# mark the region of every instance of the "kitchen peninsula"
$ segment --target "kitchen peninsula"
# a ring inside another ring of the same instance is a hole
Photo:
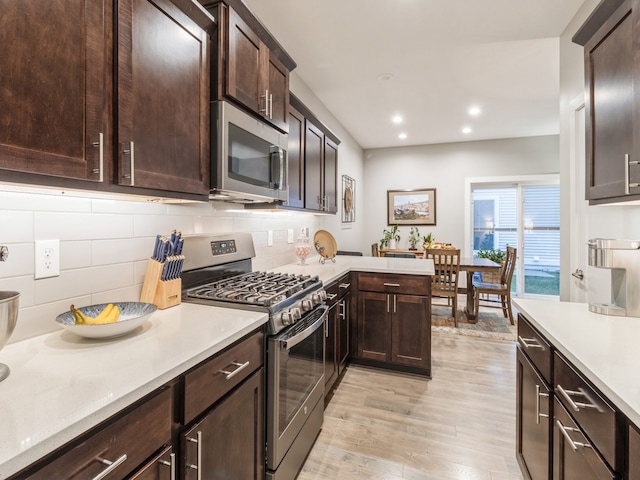
[[[11,375],[0,384],[0,425],[0,479],[6,479],[66,444],[120,413],[131,405],[247,336],[261,329],[267,319],[264,313],[184,303],[155,313],[150,320],[129,335],[112,340],[86,340],[62,330],[10,344],[2,350],[2,361],[11,367]],[[308,267],[292,264],[278,268],[282,272],[316,275],[326,284],[350,272],[359,272],[430,277],[433,273],[432,262],[365,257],[337,257],[336,262],[320,264],[317,257],[308,259]]]

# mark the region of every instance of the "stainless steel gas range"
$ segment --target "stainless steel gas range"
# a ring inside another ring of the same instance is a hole
[[[268,312],[266,410],[266,456],[267,478],[277,480],[292,480],[296,477],[322,426],[324,405],[324,324],[327,315],[326,294],[318,277],[314,276],[252,271],[251,260],[256,254],[251,234],[235,233],[226,235],[193,235],[184,237],[183,253],[186,257],[182,277],[183,286],[182,301]]]

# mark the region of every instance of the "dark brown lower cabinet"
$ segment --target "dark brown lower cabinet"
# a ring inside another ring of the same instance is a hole
[[[551,474],[552,418],[551,412],[552,402],[549,385],[542,378],[520,347],[517,347],[517,416],[516,420],[517,430],[516,444],[517,458],[525,477],[531,480],[544,480],[549,479]]]
[[[325,357],[324,364],[325,386],[325,398],[328,398],[331,390],[336,382],[338,375],[338,357],[336,336],[337,334],[338,310],[338,302],[331,302],[325,322]]]
[[[216,480],[221,479],[264,480],[265,451],[264,430],[264,369],[261,368],[234,390],[193,426],[181,434],[183,480]]]
[[[628,462],[628,480],[640,480],[640,432],[632,426],[628,426],[628,456],[627,454]]]
[[[609,468],[600,455],[568,413],[562,404],[556,399],[554,403],[554,432],[553,441],[554,445],[553,464],[553,480],[613,480],[618,478]]]

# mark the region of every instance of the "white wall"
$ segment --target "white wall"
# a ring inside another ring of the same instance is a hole
[[[364,180],[367,186],[364,201],[367,207],[365,212],[364,247],[380,240],[383,229],[387,229],[387,190],[426,188],[436,188],[436,226],[420,226],[419,231],[422,236],[433,232],[436,240],[453,244],[464,250],[465,181],[466,177],[487,177],[558,173],[558,136],[532,137],[432,145],[366,150]],[[409,226],[402,226],[400,247],[408,249]]]
[[[573,112],[572,102],[576,99],[584,98],[584,73],[583,48],[571,42],[571,38],[598,4],[599,0],[585,0],[584,4],[570,23],[561,37],[560,46],[560,150],[561,194],[561,277],[561,300],[568,301],[571,278],[569,261],[571,252],[575,249],[583,250],[585,259],[587,258],[587,248],[582,238],[572,238],[569,227],[576,202],[583,202],[585,197],[578,195],[571,197],[570,183],[573,174],[570,161],[572,137],[570,125]],[[622,206],[593,206],[587,207],[585,226],[588,238],[602,237],[607,238],[625,238],[640,239],[640,206],[634,205]],[[585,179],[574,179],[583,183]]]
[[[69,309],[69,304],[84,305],[106,302],[138,300],[146,266],[156,235],[169,233],[173,228],[185,233],[209,233],[252,232],[256,248],[256,257],[253,262],[253,270],[264,270],[296,261],[293,244],[287,244],[287,231],[292,228],[296,237],[301,227],[309,227],[312,235],[319,229],[326,229],[335,235],[339,249],[353,250],[358,248],[363,223],[362,150],[359,146],[301,81],[294,75],[292,79],[292,90],[342,141],[339,147],[338,186],[343,172],[356,179],[357,223],[341,225],[341,211],[336,215],[314,215],[285,212],[277,213],[243,210],[242,206],[221,203],[163,204],[124,200],[91,198],[87,195],[10,185],[0,186],[0,245],[8,245],[10,253],[8,261],[0,263],[0,290],[18,290],[21,294],[17,328],[9,341],[13,342],[57,329],[55,316]],[[61,276],[34,280],[34,240],[60,239]],[[267,246],[267,230],[273,230],[274,246]]]

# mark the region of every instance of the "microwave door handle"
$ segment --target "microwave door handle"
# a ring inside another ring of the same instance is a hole
[[[278,148],[278,152],[280,168],[280,173],[279,190],[283,190],[285,186],[285,175],[284,168],[285,170],[284,152],[282,148]]]

